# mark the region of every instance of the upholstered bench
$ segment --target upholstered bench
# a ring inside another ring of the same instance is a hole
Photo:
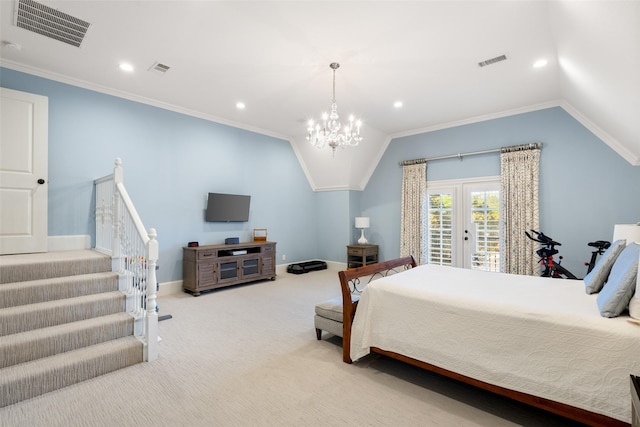
[[[340,337],[343,337],[343,302],[342,295],[323,302],[316,305],[315,310],[314,322],[315,326],[317,339],[321,341],[322,330],[328,332]],[[356,303],[359,299],[359,295],[352,294],[352,302]]]

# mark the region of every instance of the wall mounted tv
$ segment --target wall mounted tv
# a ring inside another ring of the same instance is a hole
[[[225,194],[217,193],[209,193],[208,198],[206,214],[206,222],[247,222],[249,218],[250,200],[250,196],[246,195]]]

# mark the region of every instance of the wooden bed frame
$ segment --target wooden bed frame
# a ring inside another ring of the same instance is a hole
[[[632,427],[640,427],[640,378],[631,374],[631,385],[632,407]]]
[[[599,414],[547,399],[497,386],[441,368],[437,366],[396,353],[375,347],[371,347],[369,351],[408,363],[413,365],[445,376],[544,410],[592,426],[630,426],[630,424]],[[357,268],[340,271],[338,275],[340,280],[343,302],[343,362],[352,363],[350,356],[351,328],[357,307],[357,302],[352,302],[351,294],[353,290],[357,290],[362,278],[366,281],[369,276],[385,276],[390,273],[416,267],[416,262],[414,256],[408,256]]]

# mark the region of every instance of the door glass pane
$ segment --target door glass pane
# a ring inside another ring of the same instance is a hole
[[[452,200],[453,198],[451,193],[434,193],[429,195],[428,215],[429,219],[428,226],[428,248],[427,262],[432,264],[447,265],[452,265],[452,234],[453,228],[452,217],[453,213],[452,206]]]
[[[249,275],[258,274],[259,272],[259,266],[258,259],[247,259],[249,260],[244,260],[242,265],[243,271],[243,275]]]
[[[225,279],[236,278],[238,275],[238,265],[236,261],[230,262],[220,263],[220,267],[219,274],[220,279]]]
[[[471,254],[471,269],[491,271],[499,271],[500,265],[499,228],[499,191],[481,191],[479,192],[471,192],[471,222],[474,229],[475,244]]]

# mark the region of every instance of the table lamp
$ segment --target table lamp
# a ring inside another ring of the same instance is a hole
[[[364,229],[369,228],[370,226],[370,221],[369,217],[355,217],[355,227],[361,229],[361,236],[359,240],[358,239],[358,244],[366,244],[369,242],[368,241],[365,237],[364,233]]]

